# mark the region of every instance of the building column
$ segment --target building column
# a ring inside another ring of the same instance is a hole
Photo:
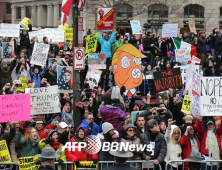
[[[59,24],[58,25],[59,21],[58,23],[59,15],[59,4],[54,4],[54,24],[53,22],[54,26],[58,26]]]
[[[11,6],[12,15],[11,13],[12,21],[11,19],[13,25],[14,23],[15,25],[16,12],[16,7],[15,6]]]
[[[48,4],[47,7],[47,26],[53,26],[52,22],[52,18],[53,10],[52,11],[53,7],[52,4]]]
[[[35,26],[39,27],[37,26],[42,26],[42,22],[41,21],[42,17],[41,19],[41,10],[42,6],[40,5],[38,5],[37,8],[37,25]]]
[[[37,26],[37,13],[36,6],[31,6],[31,21],[33,26]]]
[[[26,13],[25,12],[26,10],[24,6],[21,6],[21,21],[25,16],[26,18]]]

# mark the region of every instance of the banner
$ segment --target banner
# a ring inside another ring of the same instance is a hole
[[[95,26],[96,30],[112,30],[116,28],[116,8],[114,7],[112,8],[96,8],[96,21],[97,21]]]
[[[32,156],[30,157],[20,157],[18,161],[19,166],[19,170],[38,170],[39,167],[40,166],[36,164],[36,161],[38,161],[38,157],[36,156]]]
[[[196,19],[193,18],[189,19],[189,24],[190,32],[192,32],[196,34],[197,34],[195,26],[195,20]]]
[[[187,69],[186,72],[186,77],[185,82],[186,80],[185,85],[186,83],[185,89],[188,90],[188,89],[192,90],[192,75],[194,70],[195,72],[195,63],[191,62],[191,64],[189,64]],[[191,94],[190,92],[189,94]]]
[[[221,116],[222,114],[222,106],[221,102],[222,90],[221,91],[222,78],[220,77],[201,77],[201,93],[200,91],[201,97],[200,95],[201,103],[201,116]]]
[[[154,79],[143,79],[143,80],[142,84],[137,87],[136,86],[136,91],[140,91],[145,97],[149,92],[151,92],[150,94],[152,95],[156,95],[156,91],[155,86]]]
[[[30,108],[30,94],[12,94],[10,95],[0,95],[0,118],[0,122],[7,122],[11,119],[13,119],[13,121],[24,121],[29,120],[31,119]]]
[[[178,28],[178,24],[163,24],[162,27],[162,37],[170,37],[168,36],[173,37],[177,37],[178,35],[177,34]]]
[[[19,77],[19,80],[22,82],[19,84],[22,84],[22,87],[17,87],[16,91],[23,92],[25,92],[25,88],[28,88],[28,80],[29,82],[28,78],[23,77]],[[31,68],[30,67],[30,69],[31,69]]]
[[[155,72],[153,73],[154,79],[156,90],[158,92],[164,91],[169,89],[170,88],[176,88],[183,85],[182,83],[182,79],[181,75],[180,68],[173,68],[173,69],[161,71]]]
[[[49,50],[49,47],[51,47],[47,44],[35,42],[32,54],[31,61],[30,63],[35,65],[44,66],[44,65],[46,62]]]
[[[73,67],[57,66],[57,77],[58,85],[59,93],[72,93],[73,91]]]
[[[0,36],[6,37],[4,36],[11,37],[20,37],[20,25],[18,24],[11,24],[1,23],[0,28]]]
[[[25,17],[19,24],[26,28],[28,28],[28,25],[31,23],[29,18]]]
[[[64,42],[65,37],[64,36],[64,29],[62,28],[46,28],[45,31],[45,36],[46,36],[48,37],[48,41],[52,41],[53,43],[58,42],[56,43],[60,42]]]
[[[2,43],[3,51],[3,56],[4,60],[9,61],[9,60],[13,60],[17,57],[14,55],[14,41],[12,42],[4,42]]]
[[[105,54],[93,53],[88,53],[88,63],[89,67],[92,67],[96,69],[106,69],[106,61]]]
[[[142,34],[141,26],[140,25],[140,21],[138,20],[134,20],[130,21],[130,22],[133,34]]]
[[[97,86],[99,82],[102,72],[103,71],[90,67],[89,67],[86,77],[86,83],[89,83],[90,88]]]
[[[175,52],[176,62],[180,62],[183,63],[185,61],[191,61],[191,57],[190,50],[186,49],[176,49]]]
[[[183,101],[183,103],[181,111],[187,114],[191,114],[191,95],[185,95]]]
[[[73,41],[73,28],[66,28],[65,31],[65,42],[69,41]]]
[[[93,164],[93,161],[80,161],[78,166],[75,164],[74,170],[81,170],[79,169],[85,170],[89,169],[90,170],[98,170],[98,164]]]
[[[98,38],[98,33],[93,34],[89,35],[88,34],[86,44],[86,48],[85,52],[86,54],[90,52],[95,52],[96,50]]]
[[[9,151],[7,145],[6,140],[1,140],[0,143],[0,162],[12,162],[11,159]],[[2,165],[0,165],[0,169],[1,169],[5,166]]]
[[[39,88],[27,88],[25,89],[25,93],[30,93],[31,101],[32,105],[31,110],[31,115],[42,114],[56,113],[61,112],[61,111],[58,105],[59,104],[59,100],[58,85],[56,85],[52,86]]]

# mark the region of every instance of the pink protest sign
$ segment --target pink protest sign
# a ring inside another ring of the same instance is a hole
[[[26,94],[3,95],[0,95],[0,122],[7,122],[11,119],[14,121],[22,121],[31,120],[31,116],[30,99],[30,95],[29,93],[25,93]]]

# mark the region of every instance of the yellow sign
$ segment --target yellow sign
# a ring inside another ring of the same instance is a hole
[[[98,38],[98,33],[93,34],[87,36],[86,48],[85,53],[94,52],[96,51],[97,44]]]
[[[19,77],[20,82],[21,80],[22,87],[18,87],[17,90],[17,91],[24,92],[25,92],[25,88],[28,88],[28,78],[23,77]],[[31,69],[31,68],[30,67],[30,69]]]
[[[182,108],[181,111],[187,114],[191,114],[191,95],[185,95],[183,102]]]
[[[58,28],[64,28],[64,31],[67,27],[68,29],[68,24],[65,23],[64,26],[60,25],[59,24]]]
[[[198,34],[196,32],[195,23],[195,19],[193,18],[191,19],[189,19],[189,24],[190,32],[195,32],[193,33]]]
[[[0,140],[0,162],[12,162],[11,159],[8,149],[7,145],[6,140],[2,140],[1,142]],[[3,165],[0,165],[1,168]]]
[[[25,17],[19,24],[25,26],[23,27],[28,28],[28,25],[31,23],[29,18]]]
[[[30,157],[20,157],[18,163],[19,161],[19,170],[38,170],[39,166],[39,165],[36,164],[36,162],[38,159],[38,157],[36,156],[32,156]]]
[[[65,31],[65,42],[68,41],[73,41],[73,28],[66,28]]]
[[[78,170],[78,168],[83,169],[89,169],[94,170],[98,170],[98,164],[93,164],[93,161],[80,161],[79,163],[81,164],[78,166],[75,165],[75,166],[74,170]]]

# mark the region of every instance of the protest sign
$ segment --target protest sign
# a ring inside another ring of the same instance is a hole
[[[186,72],[186,79],[185,80],[186,84],[185,89],[187,90],[188,89],[192,90],[192,75],[194,70],[195,72],[195,63],[191,62],[193,63],[189,64]]]
[[[15,94],[11,95],[0,95],[0,122],[7,122],[11,119],[13,119],[13,121],[24,121],[29,120],[31,119],[30,115],[30,94]]]
[[[98,164],[93,164],[93,161],[81,161],[80,160],[79,165],[74,164],[76,165],[75,166],[74,170],[79,170],[81,169],[84,170],[82,169],[87,170],[98,170]],[[87,141],[91,143],[93,142],[93,141],[89,138],[87,139],[91,141]],[[93,147],[95,144],[92,144]]]
[[[176,88],[182,86],[182,79],[181,75],[180,68],[173,68],[173,69],[162,71],[155,72],[153,73],[154,79],[155,84],[156,92],[160,92],[166,90],[168,90],[170,88]]]
[[[178,62],[191,61],[191,57],[190,50],[188,49],[176,49],[175,52],[176,62]]]
[[[189,24],[190,32],[192,32],[196,34],[197,34],[195,26],[195,19],[194,18],[190,18],[189,20]]]
[[[140,21],[138,20],[132,20],[131,22],[130,20],[132,30],[133,32],[133,34],[142,34],[141,26],[140,25]]]
[[[181,111],[187,114],[191,114],[191,95],[185,95],[184,100],[183,98],[183,103]]]
[[[222,94],[222,85],[221,87],[222,82],[222,78],[220,77],[201,77],[201,90],[200,94],[201,104],[201,116],[221,116],[222,114],[222,104],[221,100]]]
[[[86,82],[89,83],[90,88],[97,86],[99,82],[102,72],[103,71],[90,67],[89,67],[86,77]]]
[[[57,77],[58,85],[59,93],[72,93],[73,91],[73,67],[67,67],[61,66],[57,66]]]
[[[58,85],[53,86],[38,88],[27,88],[25,89],[25,93],[30,93],[31,101],[32,105],[31,110],[31,115],[41,114],[56,113],[61,111],[58,105],[59,104],[59,100]]]
[[[61,58],[49,58],[48,61],[49,64],[53,71],[56,65],[60,65],[60,64],[62,60]]]
[[[19,80],[22,82],[19,84],[22,84],[22,87],[17,87],[16,91],[23,92],[25,92],[25,88],[29,87],[28,86],[28,78],[23,77],[19,77]]]
[[[4,60],[10,61],[8,60],[13,60],[17,57],[14,55],[14,42],[4,42],[2,43],[3,51],[3,56]]]
[[[31,23],[29,18],[25,17],[24,18],[19,24],[26,28],[28,28],[28,25]]]
[[[18,161],[19,166],[19,170],[38,170],[39,166],[39,165],[35,163],[38,161],[38,157],[36,156],[31,156],[29,157],[20,157]]]
[[[47,36],[49,41],[52,41],[53,43],[58,42],[56,43],[60,42],[64,42],[64,36],[65,38],[64,33],[64,29],[62,28],[46,28],[45,31],[45,36]]]
[[[93,53],[88,53],[88,63],[89,67],[92,67],[96,69],[106,69],[106,61],[105,54]]]
[[[174,66],[174,68],[180,68],[182,79],[182,80],[183,85],[186,81],[186,76],[187,70],[189,66],[190,65],[185,65],[187,66]],[[194,68],[197,73],[199,73],[199,65],[194,65]]]
[[[112,29],[116,28],[116,8],[114,7],[112,8],[96,8],[96,26],[95,24],[96,31],[99,30],[114,30]]]
[[[66,28],[65,31],[65,42],[69,41],[73,41],[73,28]]]
[[[144,111],[132,111],[131,114],[132,120],[132,124],[134,124],[136,120],[136,117]]]
[[[58,28],[64,28],[64,29],[68,28],[69,25],[65,23],[64,25],[60,25],[62,24],[58,25]]]
[[[49,48],[50,46],[47,44],[35,42],[32,54],[31,61],[30,63],[35,65],[44,66],[44,65],[46,62],[48,54]]]
[[[33,32],[28,32],[29,36],[29,39],[32,40],[32,38],[37,37],[38,39],[38,32],[40,31],[31,31]]]
[[[9,151],[7,145],[6,140],[1,140],[0,143],[0,162],[11,162],[11,159]],[[1,165],[0,165],[1,168],[5,166]]]
[[[0,32],[0,36],[4,36],[5,38],[5,36],[10,37],[19,37],[20,31],[20,25],[18,24],[11,24],[1,23]]]
[[[143,80],[142,84],[137,87],[136,86],[136,91],[139,91],[145,96],[150,92],[151,95],[155,95],[156,93],[155,85],[154,80],[155,79],[150,78],[152,79],[143,79]]]
[[[89,35],[88,34],[86,44],[86,48],[85,52],[86,54],[90,52],[95,52],[96,50],[98,37],[98,33],[93,34]]]
[[[178,24],[178,28],[182,28],[183,26],[183,25],[182,21],[179,20],[177,21],[163,22],[166,24]]]
[[[178,35],[177,34],[178,28],[178,24],[163,24],[162,29],[162,37],[177,37]]]

